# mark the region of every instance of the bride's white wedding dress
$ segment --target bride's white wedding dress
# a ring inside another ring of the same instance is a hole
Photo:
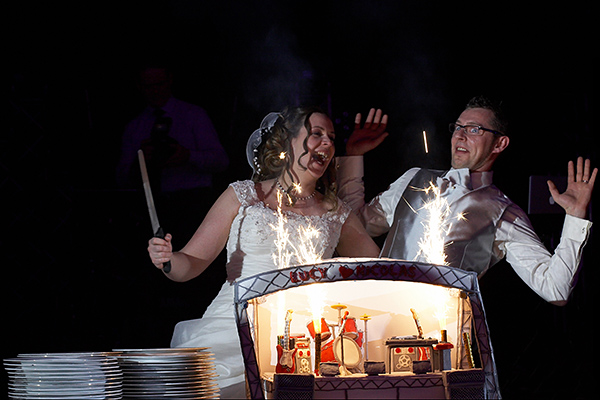
[[[180,322],[176,325],[171,343],[171,347],[210,347],[215,356],[217,379],[223,397],[245,397],[244,363],[242,358],[234,312],[233,298],[234,294],[233,280],[247,277],[278,268],[272,256],[277,252],[275,241],[278,237],[272,227],[278,224],[278,215],[276,211],[268,207],[258,198],[254,182],[248,180],[236,182],[230,185],[234,190],[241,205],[231,227],[227,247],[227,280],[216,297],[209,306],[201,319]],[[312,243],[323,259],[332,257],[338,242],[342,226],[351,209],[340,200],[337,209],[318,216],[305,216],[291,212],[283,212],[286,221],[285,226],[290,236],[290,242],[297,245],[300,241],[299,229],[311,227],[318,229],[320,236]],[[290,265],[300,264],[297,259],[291,258]]]

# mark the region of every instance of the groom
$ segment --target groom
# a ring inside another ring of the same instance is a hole
[[[565,209],[566,214],[560,242],[554,253],[550,254],[535,233],[525,212],[505,196],[492,182],[494,162],[510,143],[506,123],[501,108],[482,96],[471,99],[456,121],[450,125],[452,162],[449,171],[437,171],[415,168],[409,170],[367,204],[364,199],[364,191],[362,155],[379,145],[386,137],[387,115],[372,109],[361,128],[361,115],[357,114],[354,131],[346,144],[347,156],[339,159],[340,168],[338,173],[339,195],[359,216],[372,237],[388,233],[381,257],[424,261],[420,256],[418,242],[423,235],[424,204],[429,194],[421,189],[433,182],[448,203],[453,221],[446,240],[446,252],[449,265],[467,270],[476,271],[480,277],[492,266],[505,257],[522,280],[543,299],[557,305],[565,305],[574,287],[583,247],[588,239],[592,223],[585,218],[598,169],[591,170],[589,160],[578,159],[576,163],[568,162],[568,186],[564,193],[560,193],[552,181],[547,182],[555,202]]]

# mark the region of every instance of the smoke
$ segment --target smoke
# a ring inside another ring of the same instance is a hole
[[[244,81],[242,83],[243,100],[259,112],[280,110],[286,105],[295,105],[308,101],[307,97],[315,90],[313,81],[314,73],[309,62],[297,55],[297,38],[288,30],[278,26],[270,27],[265,35],[254,40],[249,51],[249,58]]]
[[[412,35],[404,31],[402,38],[398,43],[392,44],[394,48],[393,55],[385,71],[385,78],[388,82],[387,103],[391,106],[390,114],[395,128],[393,150],[402,161],[402,168],[405,169],[416,166],[434,168],[447,168],[449,159],[449,147],[450,137],[446,127],[450,120],[454,108],[449,98],[446,78],[443,71],[444,55],[432,47],[431,38]],[[427,133],[429,153],[425,153],[422,133],[425,129]]]

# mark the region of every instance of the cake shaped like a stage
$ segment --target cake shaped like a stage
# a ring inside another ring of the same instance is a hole
[[[297,266],[263,273],[236,282],[236,315],[248,381],[252,398],[284,397],[290,393],[304,391],[316,398],[483,398],[500,398],[493,354],[476,274],[446,266],[387,259],[342,259],[324,260],[316,264]],[[470,347],[471,341],[477,346],[479,358],[473,363]]]

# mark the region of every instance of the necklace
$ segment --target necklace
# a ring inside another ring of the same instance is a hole
[[[276,184],[279,190],[281,190],[281,191],[289,196],[293,197],[296,201],[300,200],[301,201],[306,201],[314,197],[316,193],[315,189],[310,195],[303,197],[299,197],[289,193],[289,189],[286,190],[278,180],[276,180]]]

